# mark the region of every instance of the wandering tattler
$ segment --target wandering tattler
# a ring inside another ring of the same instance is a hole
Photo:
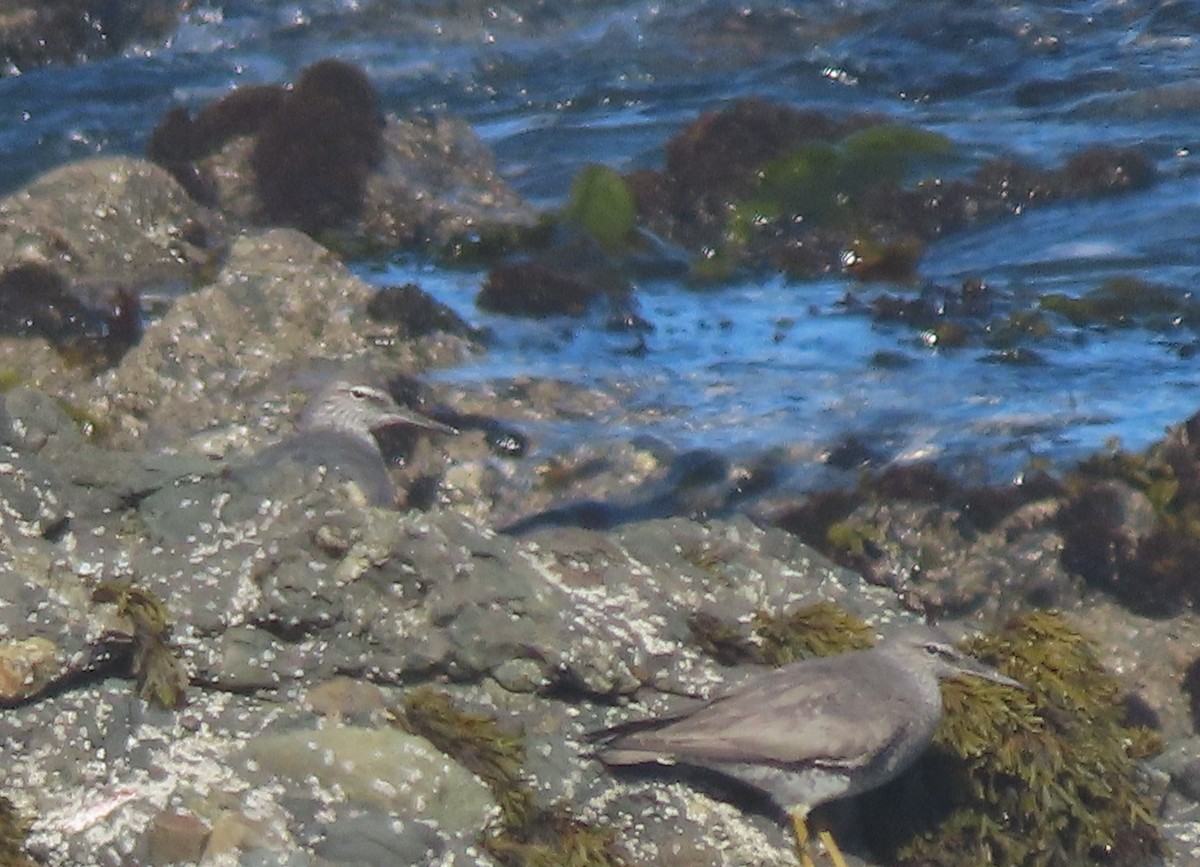
[[[908,768],[930,744],[943,714],[939,680],[959,675],[971,675],[1014,687],[1023,686],[957,650],[942,632],[927,626],[906,627],[874,648],[795,662],[748,679],[736,689],[684,714],[630,723],[596,734],[603,746],[597,757],[607,765],[659,764],[718,772],[767,793],[791,818],[801,865],[814,867],[808,848],[807,813],[819,804],[867,791],[886,783]],[[827,829],[818,835],[835,866],[845,867],[845,862]]]
[[[373,435],[373,431],[396,425],[408,425],[445,433],[457,433],[456,429],[399,406],[386,391],[365,383],[344,379],[336,379],[327,383],[314,395],[301,418],[296,434],[257,453],[247,468],[252,472],[276,472],[282,465],[304,473],[319,468],[336,479],[353,482],[361,489],[367,501],[373,506],[394,506],[395,495],[381,450]]]

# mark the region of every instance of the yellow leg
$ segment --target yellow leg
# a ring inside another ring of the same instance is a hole
[[[818,839],[829,856],[830,860],[835,867],[847,867],[845,860],[830,831],[826,828],[821,828],[818,832]]]
[[[816,867],[808,848],[809,836],[806,818],[806,810],[795,810],[790,812],[797,857],[801,867]]]

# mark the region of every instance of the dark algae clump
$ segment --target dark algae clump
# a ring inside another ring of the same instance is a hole
[[[505,730],[494,718],[459,710],[445,694],[429,687],[414,688],[393,716],[394,724],[427,740],[468,769],[490,787],[501,809],[500,826],[484,832],[482,845],[502,867],[624,867],[625,862],[617,856],[611,832],[585,824],[561,806],[539,807],[523,773],[525,750],[522,736]]]
[[[93,602],[115,604],[118,616],[127,619],[132,625],[132,639],[131,672],[137,683],[139,696],[146,701],[164,708],[179,708],[185,703],[188,680],[181,663],[176,657],[169,640],[170,620],[166,607],[156,595],[130,582],[103,582],[93,593]]]
[[[152,132],[147,150],[148,158],[167,169],[196,200],[209,205],[217,204],[217,179],[200,161],[217,153],[233,139],[244,136],[254,137],[249,159],[265,221],[293,226],[311,234],[335,230],[357,217],[362,209],[368,178],[383,158],[385,122],[375,88],[360,68],[330,57],[305,68],[292,89],[271,85],[245,86],[202,108],[194,117],[185,107],[172,108]]]
[[[475,301],[481,309],[504,314],[526,314],[540,316],[583,316],[591,303],[603,295],[603,290],[595,284],[572,274],[535,261],[521,261],[499,264],[488,275]]]
[[[257,85],[239,88],[200,109],[194,118],[185,107],[175,107],[165,114],[153,131],[147,146],[147,158],[168,170],[195,200],[209,206],[217,204],[216,180],[200,169],[197,162],[217,152],[229,141],[239,136],[256,136],[266,119],[274,115],[287,97],[286,88],[273,85]]]
[[[702,115],[665,144],[665,168],[661,171],[642,169],[626,179],[646,228],[693,253],[692,277],[699,282],[725,281],[743,270],[774,269],[796,279],[843,271],[861,279],[915,280],[915,265],[926,243],[980,221],[1002,218],[1051,201],[1115,194],[1148,186],[1156,179],[1152,163],[1137,151],[1099,147],[1077,154],[1057,169],[1043,170],[1005,158],[990,159],[971,171],[951,141],[938,133],[860,113],[837,117],[776,104],[760,98],[744,98]]]
[[[1165,286],[1157,285],[1134,277],[1124,276],[1109,279],[1094,289],[1078,297],[1056,292],[1044,294],[1040,300],[1040,308],[1061,315],[1077,326],[1146,327],[1156,331],[1166,331],[1185,323],[1193,328],[1200,324],[1200,316],[1188,293]]]
[[[0,795],[0,864],[4,867],[31,867],[35,863],[25,855],[25,844],[31,824],[30,820],[19,813],[14,805],[7,797]]]
[[[258,191],[267,215],[273,221],[298,227],[309,233],[336,227],[360,213],[368,175],[383,156],[383,123],[374,86],[360,69],[337,60],[325,59],[307,68],[274,113],[265,121],[259,133],[250,160],[257,177]]]
[[[47,340],[68,363],[97,371],[113,366],[141,338],[141,304],[137,292],[117,285],[102,293],[90,293],[72,285],[72,281],[49,264],[23,261],[0,270],[0,335],[18,337],[40,336]]]

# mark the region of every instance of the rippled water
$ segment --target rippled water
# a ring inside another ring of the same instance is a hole
[[[547,206],[561,201],[580,165],[599,161],[620,169],[658,165],[663,141],[700,112],[730,98],[752,94],[829,112],[874,111],[936,130],[955,140],[966,162],[1006,154],[1049,168],[1087,145],[1138,146],[1157,164],[1163,179],[1150,190],[1118,198],[1063,203],[946,238],[927,249],[919,268],[928,283],[953,287],[969,276],[982,277],[1005,304],[1025,308],[1047,290],[1080,295],[1112,276],[1137,276],[1189,298],[1200,271],[1200,193],[1192,153],[1200,123],[1200,4],[1180,2],[1013,3],[947,2],[541,2],[244,2],[194,9],[173,40],[74,68],[45,69],[0,80],[0,190],[11,190],[46,168],[95,153],[140,153],[157,118],[173,104],[199,105],[237,84],[283,81],[319,57],[336,55],[366,67],[390,112],[447,111],[465,115],[496,151],[503,173],[526,195]],[[913,328],[880,325],[840,303],[847,294],[874,291],[839,278],[800,283],[774,278],[699,292],[667,279],[638,281],[639,309],[655,328],[638,347],[636,334],[606,332],[600,322],[521,322],[480,315],[472,305],[482,274],[439,269],[406,255],[386,265],[363,264],[374,280],[414,280],[496,334],[494,350],[479,363],[438,374],[461,382],[518,375],[551,376],[615,387],[638,409],[657,409],[648,431],[680,445],[749,450],[799,442],[831,443],[851,433],[896,456],[936,455],[993,473],[1011,473],[1033,455],[1067,461],[1115,436],[1136,448],[1199,408],[1194,331],[1183,325],[1150,330],[1064,327],[1037,348],[1037,364],[997,364],[988,349],[930,347]],[[577,423],[566,435],[581,438],[606,435],[601,420]]]

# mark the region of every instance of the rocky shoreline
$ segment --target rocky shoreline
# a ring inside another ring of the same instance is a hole
[[[1194,673],[1200,628],[1177,573],[1187,571],[1192,514],[1190,426],[1184,425],[1142,460],[1114,455],[1088,478],[974,493],[918,468],[873,479],[873,489],[823,497],[774,491],[771,462],[665,454],[635,440],[547,455],[530,449],[526,429],[573,413],[622,414],[620,395],[534,380],[489,393],[419,384],[420,373],[486,350],[480,336],[414,288],[382,314],[380,296],[327,247],[295,229],[263,225],[242,177],[252,146],[236,136],[199,160],[220,191],[212,207],[195,201],[167,170],[138,159],[104,158],[62,167],[0,202],[0,301],[23,327],[0,335],[0,366],[6,387],[0,412],[0,695],[1,791],[32,824],[23,851],[38,864],[545,864],[770,865],[793,859],[787,826],[747,794],[650,777],[612,776],[588,755],[586,732],[710,694],[737,676],[765,639],[753,629],[829,603],[871,628],[933,612],[960,630],[1000,631],[1014,616],[1052,606],[1118,681],[1110,703],[1129,742],[1151,730],[1163,744],[1139,754],[1127,781],[1144,800],[1114,827],[1105,864],[1142,863],[1200,863],[1200,742],[1195,738]],[[496,178],[486,149],[461,122],[387,120],[381,166],[365,181],[364,244],[454,244],[464,233],[542,248],[541,217]],[[458,427],[459,437],[382,439],[402,500],[394,510],[368,507],[359,490],[297,475],[251,491],[226,466],[293,430],[311,378],[329,370],[369,369],[427,414]],[[715,238],[705,220],[687,227],[679,177],[636,178],[635,189],[664,236]],[[154,639],[187,676],[181,695],[146,674],[145,643]],[[840,819],[854,864],[875,863],[866,811]],[[1120,604],[1158,591],[1130,582],[1163,577],[1167,559],[1182,560],[1161,607]],[[1148,182],[1136,159],[1122,153],[1102,165],[1116,187]],[[959,217],[989,189],[987,173],[956,190]],[[730,240],[730,257],[766,256],[767,234]],[[601,266],[588,277],[600,297],[618,298]],[[1093,541],[1109,571],[1079,567]],[[1054,173],[1060,194],[1081,168]],[[821,256],[793,265],[804,272],[829,266]],[[136,299],[138,329],[119,327]],[[177,287],[156,301],[146,287]]]

